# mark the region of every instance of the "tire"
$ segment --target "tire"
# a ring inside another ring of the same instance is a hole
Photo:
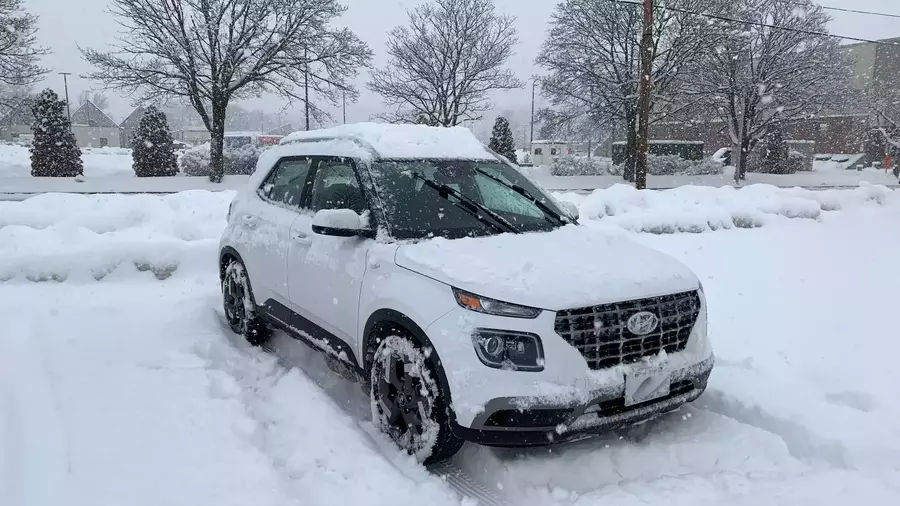
[[[237,334],[242,335],[252,346],[259,346],[265,343],[271,335],[271,331],[257,315],[255,302],[253,298],[250,282],[245,268],[241,262],[236,260],[231,260],[225,270],[222,282],[223,305],[226,318],[232,330]]]
[[[433,366],[421,348],[408,337],[398,333],[382,339],[378,345],[372,361],[369,378],[373,422],[379,429],[389,435],[399,447],[426,465],[449,459],[462,448],[464,441],[453,434],[450,427],[450,414],[447,397],[439,385]]]

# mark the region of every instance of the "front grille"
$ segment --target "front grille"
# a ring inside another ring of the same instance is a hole
[[[657,355],[662,350],[673,353],[684,349],[700,310],[700,299],[696,290],[672,295],[559,311],[555,320],[555,331],[583,355],[591,369],[601,369],[621,364],[633,363],[644,357]],[[635,335],[627,329],[627,320],[640,311],[648,311],[660,318],[657,328],[649,334],[642,336]]]

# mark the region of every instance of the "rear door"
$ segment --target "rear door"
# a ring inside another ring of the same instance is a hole
[[[300,205],[306,187],[311,162],[309,157],[290,157],[279,160],[256,192],[260,199],[260,212],[253,215],[239,217],[243,226],[252,231],[251,239],[245,249],[251,251],[252,267],[248,265],[248,272],[256,299],[257,304],[273,306],[272,301],[284,308],[289,307],[289,293],[287,279],[287,256],[290,251],[290,234],[291,226],[300,213]]]
[[[372,240],[356,237],[336,237],[314,234],[311,228],[314,212],[325,209],[340,209],[349,208],[362,215],[369,209],[359,183],[355,163],[350,159],[322,157],[314,160],[315,168],[310,178],[310,191],[305,205],[307,209],[292,225],[291,252],[288,257],[288,271],[291,299],[296,305],[296,312],[304,319],[316,324],[355,348],[359,301],[362,279],[366,269],[366,255]]]

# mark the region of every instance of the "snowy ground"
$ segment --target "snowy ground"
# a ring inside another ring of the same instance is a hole
[[[132,165],[132,155],[130,149],[105,147],[106,148],[82,148],[82,159],[84,166],[84,173],[86,177],[100,177],[120,175],[127,175],[134,176]],[[16,145],[0,144],[0,179],[7,178],[30,177],[31,173],[30,152],[28,148]]]
[[[249,349],[221,326],[214,256],[230,194],[197,191],[167,196],[118,196],[44,195],[21,202],[0,202],[0,290],[0,504],[5,506],[194,505],[459,504],[463,499],[444,481],[399,454],[369,425],[366,399],[358,388],[328,372],[319,356],[280,334],[269,351]],[[894,504],[900,499],[900,407],[895,314],[900,296],[899,236],[900,193],[873,186],[851,191],[688,189],[653,193],[618,187],[588,195],[560,195],[580,204],[584,224],[634,238],[676,256],[698,272],[708,293],[710,332],[719,358],[707,394],[681,412],[593,440],[525,452],[467,446],[452,463],[513,504],[543,505],[646,504],[701,505]]]

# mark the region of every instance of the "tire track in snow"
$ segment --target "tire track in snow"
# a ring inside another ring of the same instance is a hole
[[[762,407],[747,405],[719,390],[709,389],[701,399],[703,409],[732,419],[740,423],[758,428],[779,437],[784,442],[792,456],[799,460],[820,462],[837,469],[853,470],[847,449],[842,442],[835,440],[825,440],[819,437],[808,428],[797,422],[780,417],[766,411]]]
[[[304,504],[434,504],[460,504],[460,500],[444,481],[399,452],[393,458],[382,449],[390,443],[368,434],[354,414],[346,413],[325,390],[315,384],[313,379],[275,355],[251,348],[230,330],[219,311],[214,311],[212,325],[221,328],[221,338],[198,346],[195,352],[205,363],[211,374],[210,394],[214,397],[237,399],[255,426],[242,432],[270,461],[288,494]],[[464,499],[464,505],[472,501]]]
[[[8,327],[0,340],[0,439],[0,448],[3,458],[0,468],[0,504],[12,506],[48,506],[65,504],[63,489],[66,483],[69,468],[65,437],[59,421],[59,414],[52,385],[37,343],[38,337],[31,326],[7,320]]]

